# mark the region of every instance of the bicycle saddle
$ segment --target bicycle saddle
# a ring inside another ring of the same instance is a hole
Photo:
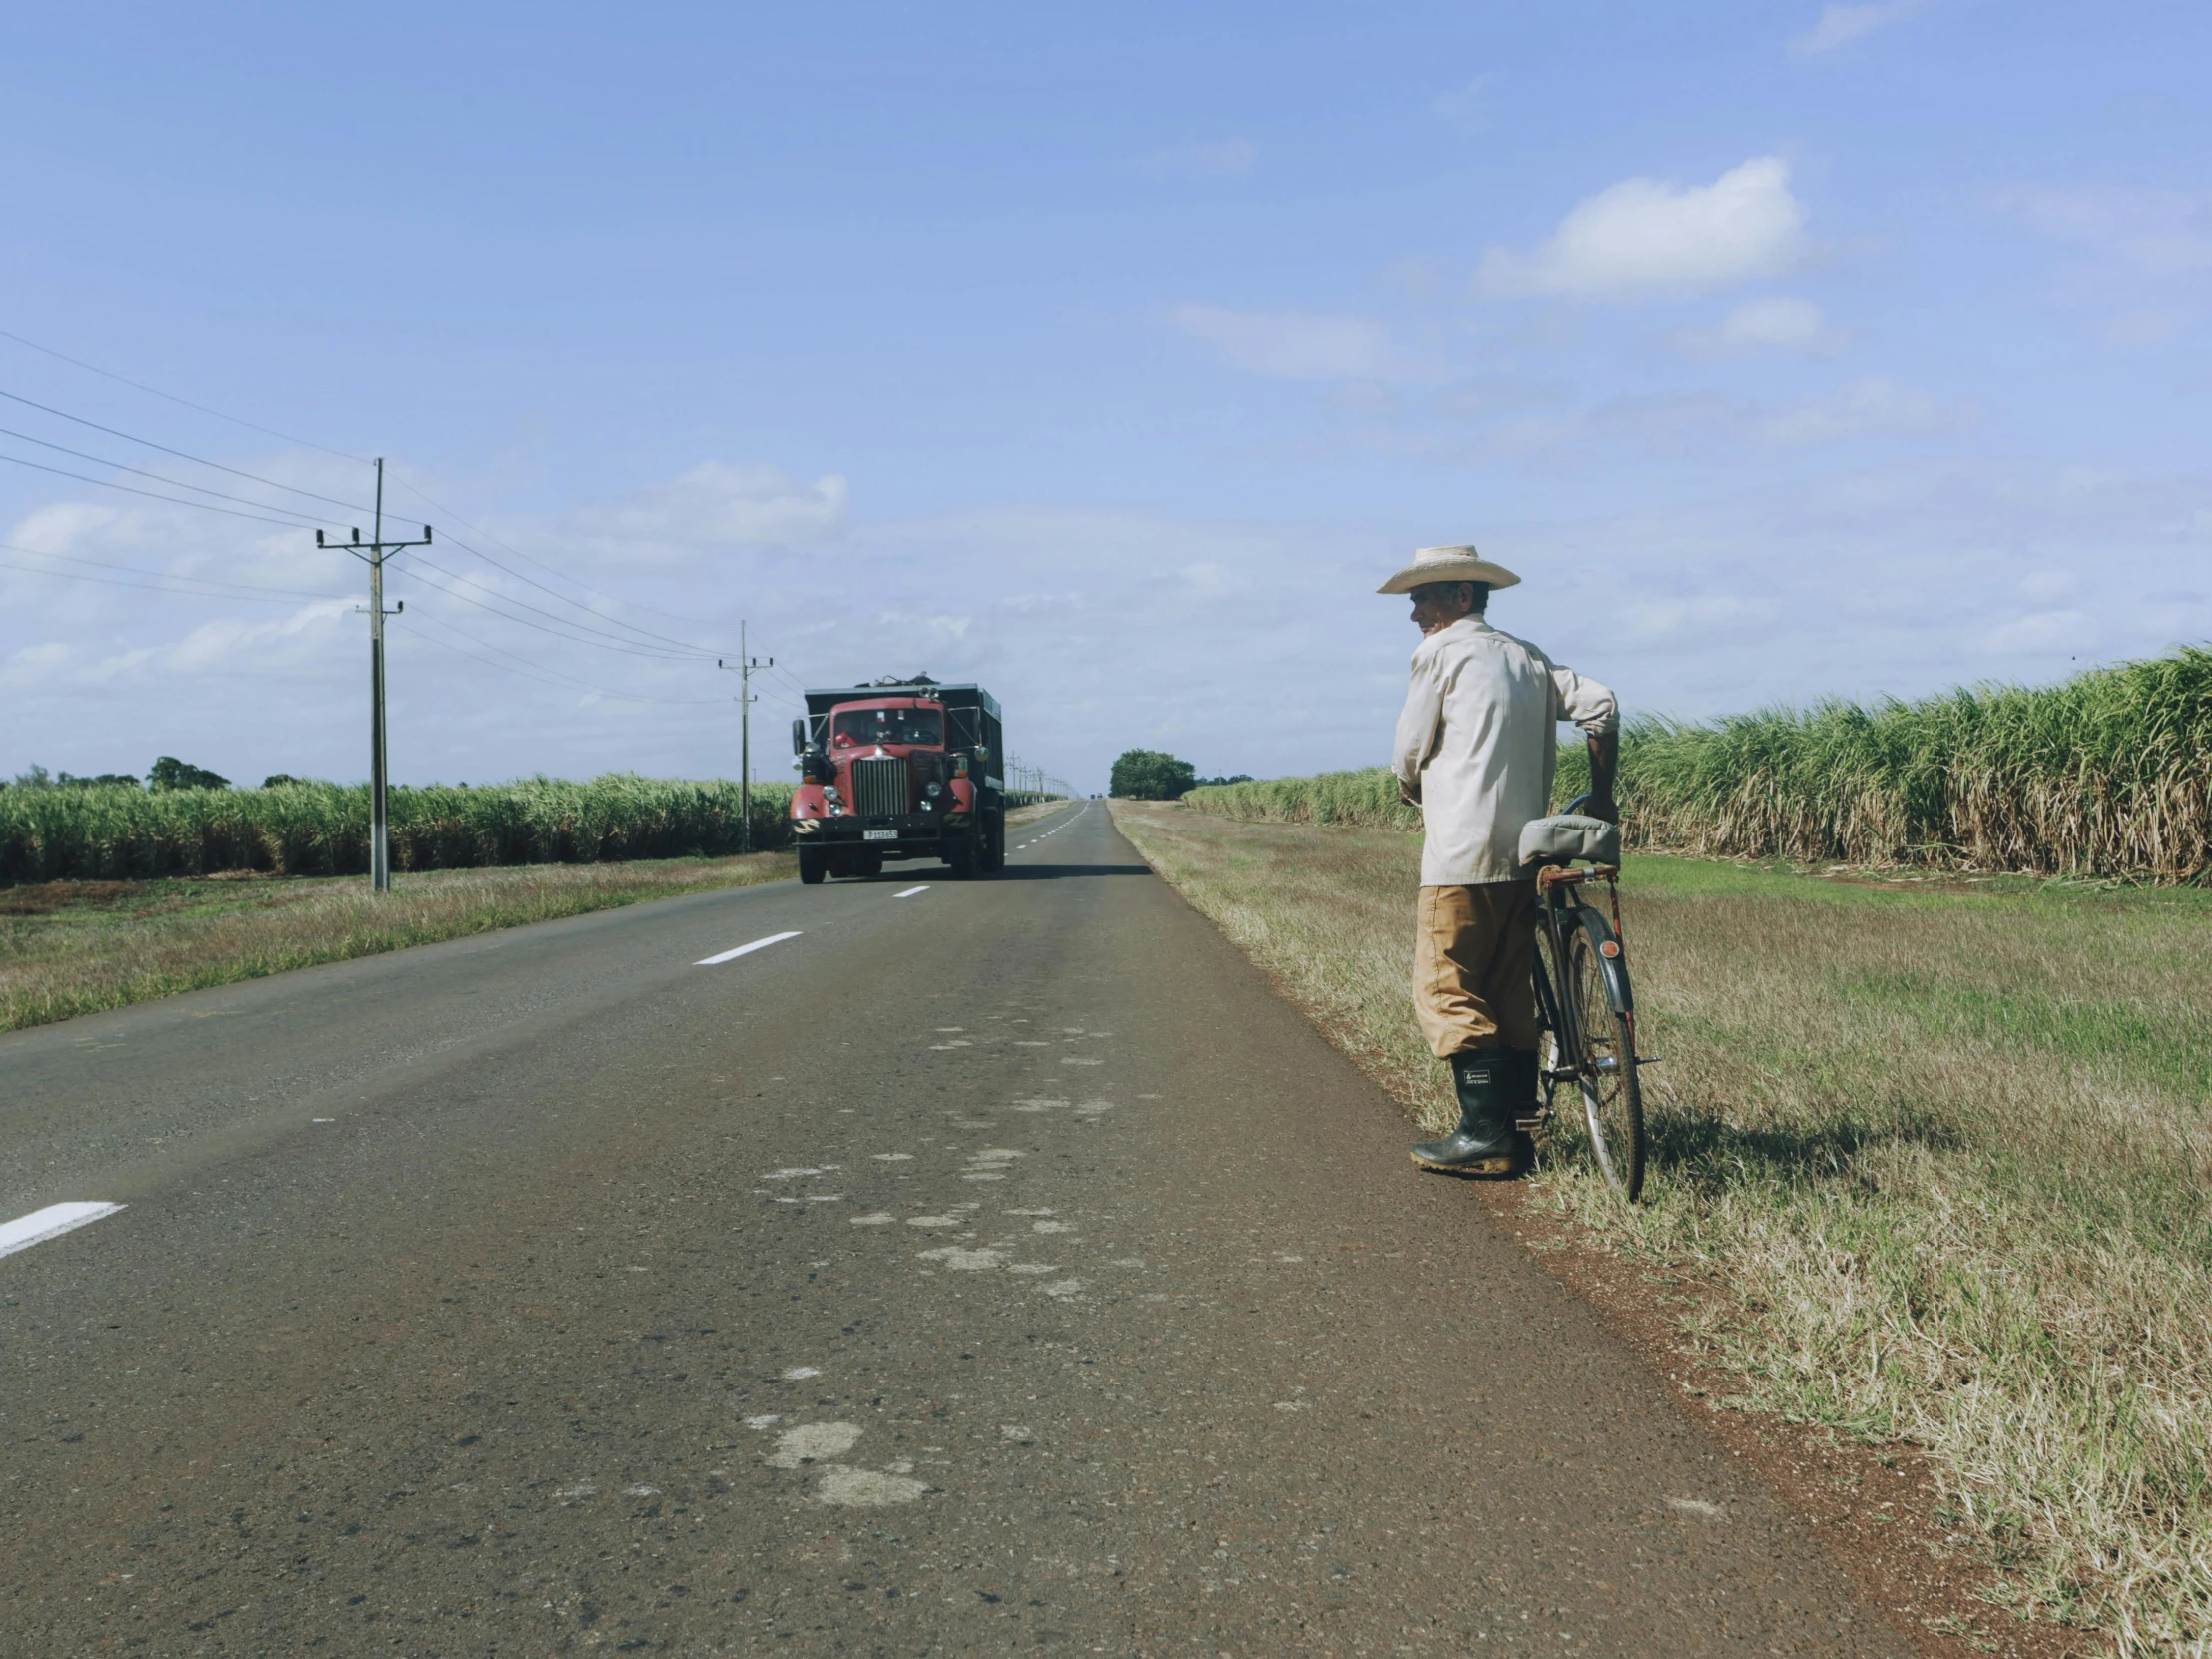
[[[1518,841],[1518,856],[1523,865],[1554,865],[1581,861],[1612,865],[1620,863],[1621,846],[1619,826],[1582,814],[1567,813],[1534,820],[1525,825]]]

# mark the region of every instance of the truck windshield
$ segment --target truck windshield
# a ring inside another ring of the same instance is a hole
[[[833,743],[840,747],[881,744],[937,746],[942,742],[942,717],[939,711],[931,709],[893,708],[844,711],[833,717]]]

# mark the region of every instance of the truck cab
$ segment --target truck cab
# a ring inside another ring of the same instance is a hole
[[[815,885],[830,876],[873,876],[889,859],[936,858],[961,879],[994,872],[1003,865],[1005,801],[997,769],[1001,736],[998,706],[979,686],[940,686],[923,677],[871,686],[807,691],[809,716],[794,722],[794,744],[802,779],[788,809],[804,881]]]

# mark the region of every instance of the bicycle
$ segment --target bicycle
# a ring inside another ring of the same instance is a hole
[[[1652,1062],[1637,1054],[1634,1004],[1619,919],[1618,862],[1553,862],[1550,851],[1539,855],[1536,877],[1539,911],[1533,970],[1539,1022],[1539,1093],[1535,1116],[1519,1119],[1516,1127],[1529,1135],[1549,1124],[1562,1131],[1574,1120],[1555,1108],[1560,1086],[1571,1084],[1582,1105],[1580,1120],[1593,1158],[1609,1185],[1631,1203],[1638,1199],[1644,1176],[1646,1147],[1638,1067]],[[1584,898],[1585,887],[1603,880],[1610,896],[1611,919]],[[1570,816],[1587,802],[1586,795],[1568,804]]]

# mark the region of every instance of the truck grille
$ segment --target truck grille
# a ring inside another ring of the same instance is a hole
[[[903,814],[909,811],[908,763],[902,758],[878,757],[857,759],[852,764],[853,811],[864,816]]]

